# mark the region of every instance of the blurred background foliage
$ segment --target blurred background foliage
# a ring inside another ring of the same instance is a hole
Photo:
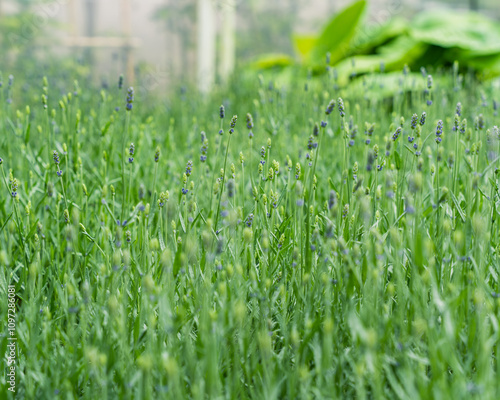
[[[485,78],[500,75],[500,23],[477,12],[444,9],[439,11],[422,11],[409,20],[398,15],[389,18],[382,24],[364,21],[368,2],[361,0],[348,6],[333,17],[316,35],[294,35],[295,57],[281,53],[264,55],[252,64],[255,69],[284,68],[292,66],[298,66],[309,69],[315,74],[326,73],[325,63],[333,67],[339,83],[344,84],[351,78],[370,72],[387,72],[400,70],[406,66],[412,70],[418,70],[422,67],[451,66],[456,62],[463,68],[471,68],[477,71],[478,75]]]
[[[457,60],[461,69],[474,70],[479,78],[484,79],[500,76],[500,3],[496,0],[362,0],[354,2],[347,0],[233,0],[236,8],[235,55],[235,72],[240,75],[279,71],[279,79],[290,80],[298,69],[314,78],[327,72],[326,59],[340,85],[365,74],[401,70],[406,64],[412,72],[424,67],[430,71],[438,66],[451,67]],[[17,74],[59,76],[63,68],[66,76],[80,76],[92,83],[112,85],[118,73],[127,71],[123,61],[126,50],[105,48],[94,50],[90,58],[87,49],[63,46],[61,41],[72,29],[67,20],[69,0],[0,0],[0,72]],[[158,83],[154,88],[188,86],[195,81],[197,60],[197,0],[130,0],[133,23],[133,34],[142,40],[141,45],[132,51],[136,80],[154,77]],[[99,35],[124,36],[118,29],[110,28],[109,18],[121,19],[120,9],[112,15],[103,3],[93,0],[73,0],[79,5],[78,16],[80,29],[93,20]],[[222,9],[228,0],[211,0],[216,10]],[[219,32],[223,23],[218,17],[216,22]],[[218,37],[216,51],[222,46]]]

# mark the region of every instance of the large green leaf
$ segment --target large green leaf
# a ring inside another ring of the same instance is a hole
[[[426,81],[422,77],[420,73],[409,73],[403,81],[401,71],[393,72],[381,74],[369,74],[359,79],[354,80],[354,81],[346,87],[347,95],[353,95],[362,92],[364,93],[365,98],[372,100],[381,100],[385,98],[390,98],[403,91],[419,91],[425,89]]]
[[[483,72],[484,77],[489,78],[494,77],[500,75],[500,53],[499,55],[495,55],[475,58],[469,59],[466,61],[468,65],[474,68]]]
[[[330,52],[330,63],[334,64],[350,54],[350,43],[355,33],[364,11],[366,7],[366,0],[360,0],[345,8],[330,21],[323,30],[311,51],[311,61],[318,64],[324,62],[326,54]]]
[[[311,52],[315,45],[317,40],[317,35],[294,35],[293,40],[296,51],[303,62],[308,61],[310,56]]]
[[[350,76],[381,71],[381,64],[383,64],[387,72],[392,71],[401,70],[405,64],[411,65],[425,53],[428,45],[416,41],[406,36],[402,36],[377,49],[379,54],[369,55],[359,55],[347,58],[339,62],[335,67],[338,74],[338,82],[342,85],[346,84]]]
[[[378,55],[362,55],[350,57],[339,62],[335,67],[338,77],[338,83],[343,86],[347,84],[350,76],[376,72],[380,71],[381,64],[385,61],[384,58]]]
[[[286,67],[294,64],[293,58],[286,54],[276,53],[272,53],[270,54],[264,54],[260,56],[254,61],[251,63],[251,67],[255,69],[268,69],[278,67]]]
[[[490,55],[500,53],[500,27],[491,20],[479,14],[454,12],[447,10],[438,10],[440,11],[425,12],[418,15],[411,23],[411,33],[412,37],[419,41],[445,48],[458,48],[470,52],[470,56]]]
[[[428,47],[428,45],[415,40],[407,36],[400,36],[386,45],[382,46],[377,49],[377,53],[383,58],[387,68],[389,70],[401,69],[405,64],[411,65],[416,60],[423,55]]]
[[[357,54],[369,54],[374,52],[376,48],[399,36],[406,34],[409,30],[408,25],[408,21],[399,17],[395,17],[382,24],[367,24],[362,26],[357,32],[351,43],[352,51]]]

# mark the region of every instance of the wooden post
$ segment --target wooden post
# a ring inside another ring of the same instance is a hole
[[[86,0],[85,5],[86,10],[85,29],[85,35],[88,37],[93,37],[95,34],[95,0]],[[85,58],[92,69],[94,62],[94,51],[90,48],[85,48]]]
[[[131,22],[131,11],[130,0],[122,0],[122,31],[127,40],[126,39],[126,44],[123,49],[124,58],[125,58],[126,79],[130,84],[134,84],[135,80],[135,75],[133,58],[132,47],[130,40],[132,31]]]
[[[213,0],[198,0],[197,7],[197,75],[198,87],[201,93],[207,93],[211,88],[214,82],[215,74],[215,20]]]
[[[68,9],[69,13],[70,33],[72,37],[76,37],[78,32],[77,28],[77,24],[76,9],[75,0],[69,0],[69,2]]]
[[[236,15],[236,0],[227,0],[222,3],[222,18],[221,41],[221,49],[219,74],[221,81],[225,82],[233,72],[235,64],[235,37]]]

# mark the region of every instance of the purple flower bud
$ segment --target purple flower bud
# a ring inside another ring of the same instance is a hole
[[[134,91],[133,87],[129,87],[127,91],[126,109],[127,111],[131,111],[133,106],[134,98]]]
[[[343,99],[339,97],[338,100],[338,109],[341,117],[342,119],[345,115],[345,112]]]
[[[329,103],[327,107],[325,112],[327,115],[331,114],[331,113],[333,110],[335,106],[335,101],[332,99]]]

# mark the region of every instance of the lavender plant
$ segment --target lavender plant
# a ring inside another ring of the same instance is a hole
[[[1,108],[0,168],[2,172],[0,206],[0,294],[7,300],[8,284],[16,289],[16,393],[9,398],[213,398],[497,398],[500,392],[498,319],[500,307],[499,269],[500,233],[498,222],[500,147],[495,84],[484,84],[455,68],[417,75],[406,69],[394,75],[394,94],[380,98],[381,75],[365,75],[342,87],[330,73],[315,79],[297,74],[293,84],[283,86],[270,75],[236,80],[233,85],[203,98],[188,92],[173,98],[166,110],[152,94],[134,102],[134,91],[84,88],[40,78],[30,83],[29,96],[18,93],[19,79],[0,88],[2,96],[12,100]],[[245,115],[246,129],[237,128],[237,115]],[[5,350],[9,340],[4,333],[0,343]],[[0,303],[5,316],[7,301]],[[5,373],[0,381],[6,387]]]

